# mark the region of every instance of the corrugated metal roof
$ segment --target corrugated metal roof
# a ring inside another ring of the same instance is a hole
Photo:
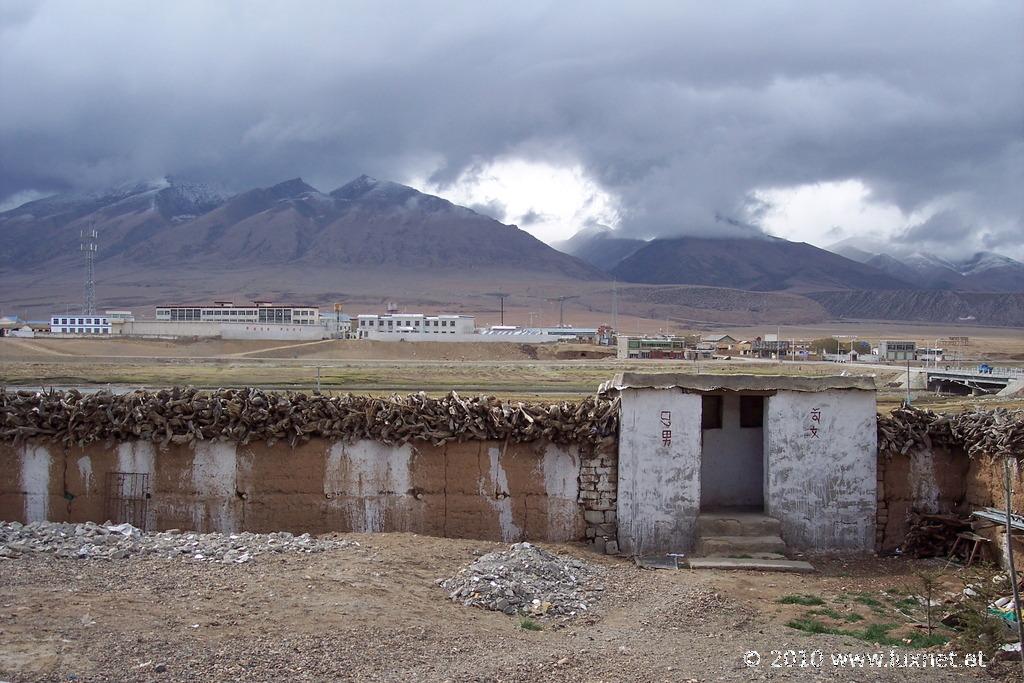
[[[600,392],[630,388],[672,389],[677,388],[684,391],[705,392],[722,390],[731,391],[769,391],[780,390],[806,392],[817,392],[831,390],[877,390],[872,376],[825,376],[819,377],[772,375],[655,373],[638,373],[628,372],[619,374],[601,386]]]

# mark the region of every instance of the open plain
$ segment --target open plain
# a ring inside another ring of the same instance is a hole
[[[812,558],[821,573],[811,575],[744,572],[641,570],[626,559],[602,557],[578,545],[547,546],[549,550],[574,556],[602,569],[604,591],[592,611],[567,620],[542,618],[528,621],[451,602],[437,582],[483,554],[508,546],[482,541],[431,538],[397,533],[330,535],[359,543],[313,555],[264,555],[244,564],[211,564],[183,559],[58,559],[40,552],[0,562],[0,679],[14,681],[201,681],[205,680],[518,681],[744,681],[754,680],[955,681],[1010,676],[1006,663],[980,668],[879,668],[833,665],[831,655],[874,653],[922,654],[918,613],[905,614],[908,597],[920,592],[915,572],[938,567],[933,560]],[[786,624],[826,612],[853,635],[811,634]],[[943,596],[963,589],[957,574],[951,571],[942,579]],[[964,651],[957,642],[930,652]],[[825,661],[808,667],[816,651]]]
[[[613,348],[576,344],[458,343],[426,342],[407,343],[358,340],[327,340],[314,342],[66,338],[0,339],[0,387],[110,389],[118,391],[176,386],[207,388],[250,386],[288,390],[378,394],[426,392],[433,395],[456,391],[463,394],[490,394],[505,398],[559,400],[592,395],[601,383],[622,371],[809,375],[854,374],[873,375],[879,390],[879,410],[888,410],[905,398],[905,366],[757,360],[734,358],[711,361],[617,360]],[[1019,366],[1024,355],[1024,336],[1002,328],[956,328],[943,331],[970,336],[971,342],[962,352],[964,364],[988,359],[997,364]],[[909,338],[923,340],[940,334],[941,328],[877,323],[859,326],[838,324],[822,327],[783,328],[782,337],[813,338],[839,334],[845,339]],[[930,392],[914,391],[915,404],[954,410],[973,405],[1019,405],[1021,398],[939,396]],[[763,330],[743,328],[735,333],[750,336]]]

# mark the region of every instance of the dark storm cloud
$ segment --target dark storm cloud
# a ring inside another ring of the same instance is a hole
[[[496,199],[492,199],[484,203],[473,203],[467,207],[476,212],[503,222],[507,220],[507,208],[502,202]]]
[[[517,223],[523,226],[528,226],[552,219],[551,217],[532,208],[518,218]]]
[[[1024,5],[1013,2],[887,2],[610,3],[335,3],[331,2],[3,3],[0,19],[0,205],[17,193],[93,187],[172,173],[244,187],[300,176],[325,191],[360,173],[401,180],[420,176],[447,183],[490,159],[516,157],[581,166],[621,204],[622,230],[635,235],[722,232],[722,217],[752,220],[752,190],[859,177],[877,198],[909,212],[939,202],[960,214],[974,244],[1021,238],[1024,173]]]

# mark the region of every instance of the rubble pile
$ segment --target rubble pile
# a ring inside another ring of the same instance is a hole
[[[524,542],[512,545],[508,550],[485,554],[450,578],[439,582],[454,602],[500,612],[510,615],[521,614],[541,617],[552,616],[573,616],[586,611],[598,599],[603,588],[598,582],[600,572],[598,568],[573,558],[551,554],[529,543]]]
[[[181,532],[177,530],[147,533],[129,524],[35,522],[26,525],[16,522],[0,522],[0,559],[12,559],[35,553],[50,553],[57,557],[66,558],[115,560],[138,556],[230,564],[247,562],[257,556],[270,553],[312,553],[358,545],[355,541],[315,539],[308,534],[297,536],[287,532],[260,534],[246,532],[235,534]]]
[[[880,415],[878,419],[878,438],[879,452],[891,457],[898,454],[905,455],[913,448],[929,449],[934,445],[960,447],[972,458],[980,455],[997,456],[1020,456],[1024,451],[1024,410],[1009,410],[1002,408],[968,411],[957,414],[942,414],[910,407],[902,407],[892,411],[890,415]]]
[[[246,444],[255,441],[300,443],[314,437],[348,440],[371,439],[392,446],[419,439],[441,445],[449,441],[482,440],[507,440],[525,442],[543,439],[560,444],[595,442],[618,431],[617,401],[592,396],[577,402],[546,404],[504,402],[490,395],[463,399],[455,391],[441,398],[431,398],[422,393],[392,397],[307,395],[303,393],[263,391],[255,388],[223,389],[207,392],[188,387],[151,392],[142,390],[118,395],[104,390],[86,395],[76,390],[36,392],[22,390],[14,393],[0,390],[0,441],[22,442],[29,439],[48,439],[72,447],[105,440],[148,440],[165,445],[220,439]]]

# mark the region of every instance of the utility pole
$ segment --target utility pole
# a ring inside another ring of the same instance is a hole
[[[910,362],[909,355],[907,361],[907,390],[906,403],[909,407],[911,403],[911,383]]]
[[[1012,589],[1013,602],[1018,634],[1018,642],[1021,646],[1020,653],[1021,667],[1024,672],[1024,622],[1021,618],[1022,603],[1018,585],[1013,548],[1012,521],[1012,488],[1011,465],[1011,454],[1003,453],[1006,515],[1006,544],[1009,576]]]
[[[613,279],[612,294],[612,327],[614,332],[617,333],[618,329],[618,308],[617,285],[617,281]]]
[[[489,296],[498,297],[500,304],[500,325],[503,326],[504,324],[504,299],[511,295],[507,293],[501,292],[494,292],[486,294]]]
[[[581,298],[577,295],[569,296],[562,296],[549,298],[546,300],[553,302],[557,301],[559,304],[559,327],[565,327],[564,318],[564,301]]]
[[[535,317],[537,314],[537,312],[530,312],[528,313],[529,319],[529,324],[531,328],[534,326],[534,321]]]

